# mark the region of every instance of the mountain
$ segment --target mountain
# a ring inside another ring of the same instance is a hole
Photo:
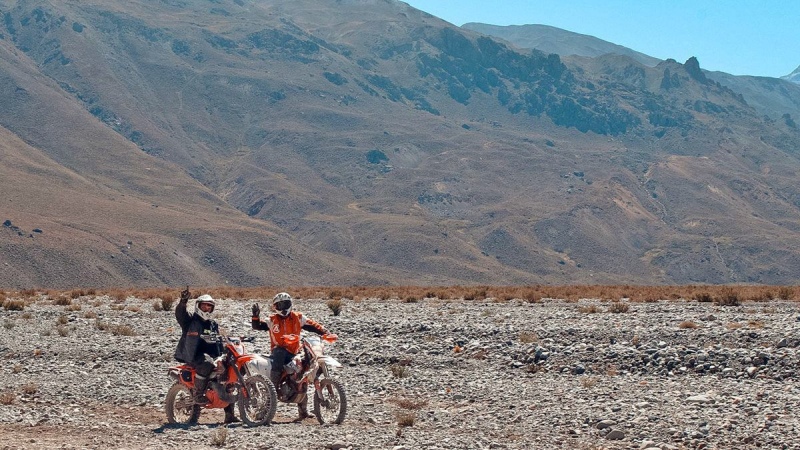
[[[499,40],[456,27],[395,0],[216,0],[112,1],[0,0],[0,120],[2,226],[0,284],[11,287],[188,284],[310,284],[725,283],[793,283],[800,251],[800,189],[796,184],[800,133],[792,118],[766,118],[737,92],[708,77],[694,57],[683,64],[668,59],[651,68],[623,55],[565,58],[535,50],[518,50]]]
[[[800,84],[800,66],[797,66],[799,67],[792,72],[792,73],[781,78],[792,82]]]
[[[596,57],[606,54],[615,54],[627,56],[646,66],[655,67],[661,60],[617,44],[611,43],[592,36],[576,33],[550,26],[536,24],[501,26],[479,23],[465,23],[462,28],[505,40],[522,49],[536,49],[546,53],[551,53],[566,56],[574,55],[581,56]]]

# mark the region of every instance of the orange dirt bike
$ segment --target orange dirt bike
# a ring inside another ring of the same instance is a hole
[[[280,382],[276,388],[278,400],[285,403],[301,403],[307,399],[309,386],[313,386],[313,402],[315,415],[320,424],[341,424],[345,418],[347,411],[347,400],[345,390],[339,381],[333,378],[332,369],[343,366],[333,358],[324,354],[325,343],[332,344],[338,339],[333,333],[321,336],[313,335],[285,335],[283,344],[295,353],[293,360],[283,368]],[[271,360],[262,356],[256,356],[249,365],[250,370],[264,378],[269,379],[271,368]]]
[[[189,424],[196,423],[203,408],[209,409],[224,408],[233,403],[238,403],[241,420],[248,426],[256,426],[270,424],[276,412],[277,402],[275,387],[268,378],[256,373],[251,373],[251,367],[260,355],[245,353],[243,342],[252,342],[254,338],[223,337],[218,338],[223,347],[223,354],[214,360],[216,367],[210,376],[211,381],[205,395],[210,401],[204,405],[195,403],[193,396],[196,372],[190,365],[180,365],[169,368],[169,376],[176,381],[170,388],[166,397],[166,413],[169,424]]]

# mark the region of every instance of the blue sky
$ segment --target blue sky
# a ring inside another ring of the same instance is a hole
[[[660,59],[672,58],[682,62],[692,56],[697,57],[703,69],[721,71],[737,75],[752,75],[776,77],[787,75],[800,66],[800,1],[794,0],[560,0],[402,0],[412,6],[459,26],[471,21],[500,25],[544,24],[595,37],[618,44]]]

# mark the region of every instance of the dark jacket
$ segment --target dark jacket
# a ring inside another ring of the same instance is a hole
[[[181,328],[182,332],[175,354],[175,359],[181,362],[193,365],[197,365],[203,362],[205,358],[203,354],[207,354],[213,358],[217,357],[221,355],[221,346],[218,342],[217,337],[219,332],[218,325],[214,320],[205,320],[195,314],[189,314],[187,311],[187,302],[182,301],[178,303],[175,309],[175,316]]]

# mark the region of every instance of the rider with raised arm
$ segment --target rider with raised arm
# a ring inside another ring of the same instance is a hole
[[[298,312],[292,310],[294,300],[287,292],[282,292],[273,297],[272,308],[274,312],[267,321],[261,321],[259,304],[252,305],[252,329],[269,331],[271,346],[271,371],[270,378],[275,387],[278,387],[283,369],[286,364],[290,363],[301,347],[286,339],[287,336],[292,335],[299,337],[301,330],[306,330],[323,336],[329,333],[322,325]],[[300,420],[313,416],[307,411],[307,398],[297,405]]]
[[[194,397],[195,403],[203,405],[210,401],[205,395],[209,382],[209,377],[215,367],[212,360],[222,354],[222,349],[218,339],[219,329],[218,324],[212,318],[212,314],[215,308],[215,300],[208,294],[202,295],[195,300],[194,313],[190,315],[187,311],[187,303],[191,295],[187,287],[181,294],[180,300],[175,309],[175,316],[181,328],[181,336],[175,354],[175,359],[193,367],[196,372],[196,379]],[[234,405],[230,404],[225,409],[225,423],[239,422],[234,413]]]

